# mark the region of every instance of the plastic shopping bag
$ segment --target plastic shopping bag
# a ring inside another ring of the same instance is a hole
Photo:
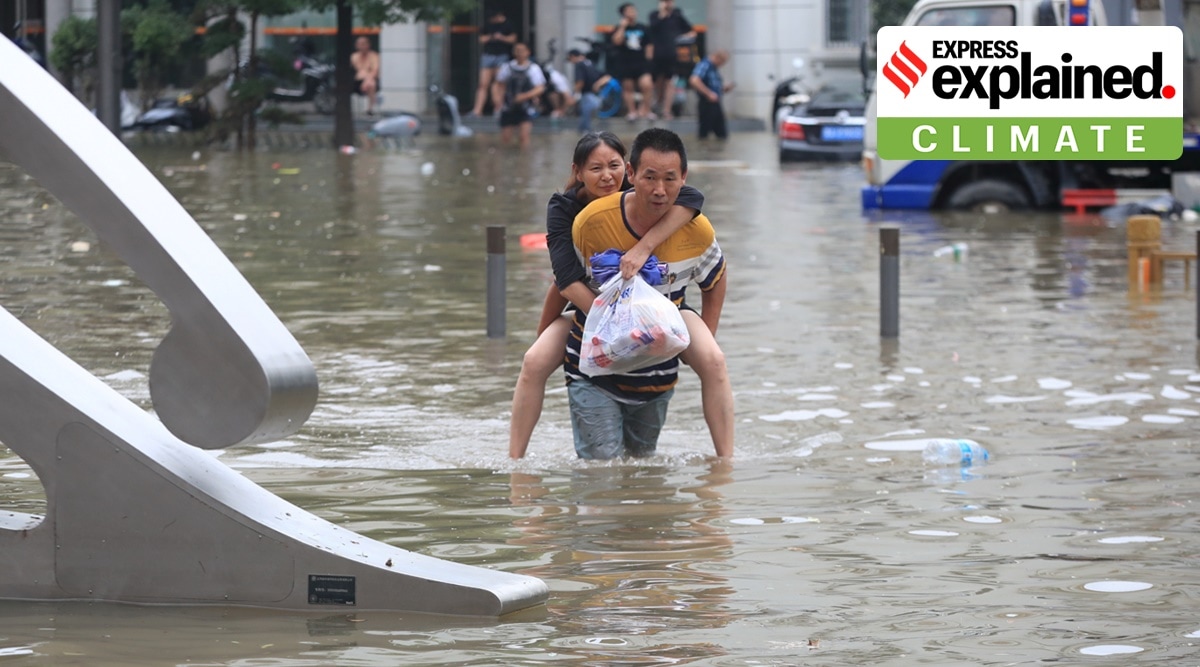
[[[682,315],[673,303],[638,276],[625,281],[619,274],[602,285],[585,322],[580,355],[580,369],[585,375],[594,376],[620,374],[668,361],[686,349],[690,341]]]

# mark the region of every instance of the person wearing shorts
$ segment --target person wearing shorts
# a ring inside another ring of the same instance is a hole
[[[530,142],[533,118],[537,115],[536,105],[546,86],[545,76],[541,68],[530,59],[531,52],[527,45],[519,42],[513,46],[514,59],[503,65],[497,74],[492,97],[502,100],[500,107],[499,122],[502,143],[508,143],[511,139],[513,127],[519,128],[521,149],[527,149]]]
[[[679,70],[679,61],[676,50],[677,41],[682,38],[695,38],[696,33],[692,26],[672,0],[659,0],[657,10],[650,15],[649,32],[650,41],[647,53],[653,78],[656,104],[663,118],[669,120],[672,116],[671,106],[674,94],[673,81]]]
[[[627,114],[626,118],[631,121],[640,118],[654,120],[658,117],[650,110],[653,86],[649,63],[646,57],[648,27],[638,21],[637,8],[631,3],[623,3],[618,10],[621,18],[611,34],[611,41],[616,48],[614,54],[614,64],[610,72],[621,84],[624,103]],[[636,95],[639,91],[641,95],[640,104],[637,104]]]
[[[472,115],[479,116],[483,115],[491,88],[499,69],[510,60],[512,49],[517,40],[516,32],[502,11],[497,10],[490,14],[487,21],[480,30],[481,56],[478,84]],[[500,99],[492,98],[493,107],[498,111],[500,107]]]
[[[567,342],[564,366],[575,446],[578,456],[585,459],[650,456],[654,453],[678,376],[678,357],[619,375],[588,376],[581,371],[579,365],[586,314],[576,310]],[[672,207],[687,175],[686,151],[678,135],[664,128],[649,128],[635,137],[627,169],[634,189],[609,195],[594,201],[576,216],[572,229],[572,240],[578,257],[587,258],[612,248],[624,253],[634,247],[640,238],[661,222]],[[654,250],[660,265],[666,264],[669,281],[655,287],[679,307],[683,305],[688,284],[695,282],[701,291],[701,319],[715,335],[726,293],[725,262],[711,222],[699,213]],[[585,261],[587,274],[594,287],[595,280],[590,262]]]

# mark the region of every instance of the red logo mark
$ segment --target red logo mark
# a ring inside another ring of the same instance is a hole
[[[908,96],[928,67],[903,41],[899,48],[891,57],[888,63],[883,66],[882,72],[885,77],[902,92],[904,97]]]

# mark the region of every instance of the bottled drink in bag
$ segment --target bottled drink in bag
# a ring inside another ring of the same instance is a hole
[[[983,446],[973,440],[965,439],[936,438],[928,441],[923,451],[923,459],[926,463],[934,465],[957,465],[967,467],[985,464],[989,458],[989,453]]]

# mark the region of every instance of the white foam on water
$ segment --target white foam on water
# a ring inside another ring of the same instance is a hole
[[[802,517],[786,516],[781,518],[781,522],[789,524],[806,523],[820,523],[819,518],[809,517]]]
[[[769,415],[760,415],[759,419],[770,422],[791,421],[809,421],[819,417],[825,417],[833,419],[839,419],[848,416],[849,412],[834,408],[825,408],[818,410],[804,410],[786,411],[781,413]]]
[[[1055,378],[1039,378],[1037,381],[1040,388],[1046,390],[1052,390],[1067,389],[1071,387],[1073,383],[1067,380]]]
[[[978,377],[974,376],[965,376],[961,379],[965,382],[971,384],[982,384],[982,379]]]
[[[980,515],[976,516],[971,516],[963,517],[963,520],[970,523],[985,524],[993,524],[1002,523],[1004,519],[985,515]]]
[[[928,387],[932,384],[928,381],[920,381],[917,386],[924,387]]]
[[[1178,424],[1185,421],[1182,417],[1153,414],[1148,414],[1141,417],[1142,421],[1147,423],[1168,424]]]
[[[130,369],[118,371],[103,377],[104,380],[115,381],[132,381],[139,380],[145,377],[143,373]]]
[[[863,460],[868,463],[885,463],[890,462],[893,460],[889,457],[869,457]]]
[[[890,408],[896,405],[894,403],[886,401],[873,401],[873,402],[860,403],[860,407],[868,409],[877,409]]]
[[[906,373],[911,374],[922,374],[926,371],[918,367],[907,367],[902,370]]]
[[[989,404],[1002,404],[1025,403],[1042,401],[1047,398],[1044,396],[1026,396],[1026,397],[1002,395],[995,395],[984,400]]]
[[[1066,422],[1079,429],[1086,430],[1102,430],[1119,426],[1126,424],[1129,420],[1125,417],[1117,416],[1098,416],[1093,417],[1070,419]]]
[[[876,384],[871,387],[872,391],[881,392],[886,391],[892,388],[893,386],[889,384]]]
[[[1070,389],[1063,392],[1066,397],[1075,397],[1086,398],[1099,396],[1096,393],[1081,389]]]
[[[1154,396],[1150,394],[1142,392],[1122,392],[1124,393],[1075,398],[1067,402],[1067,406],[1092,405],[1109,402],[1121,402],[1132,406],[1144,401],[1152,400]]]
[[[1200,416],[1200,411],[1184,408],[1171,408],[1168,410],[1168,414],[1184,416]]]
[[[1170,399],[1181,400],[1187,399],[1193,396],[1188,392],[1178,389],[1171,385],[1165,385],[1162,390],[1160,395],[1164,398]]]
[[[836,400],[837,396],[831,394],[813,393],[806,393],[797,397],[797,400],[804,401],[819,401]]]
[[[918,452],[923,451],[928,442],[928,438],[920,439],[881,441],[869,441],[864,444],[865,448],[877,451],[889,451],[893,452],[908,451],[913,451]]]
[[[1000,376],[1002,377],[993,378],[991,381],[993,383],[1007,383],[1015,381],[1019,378],[1015,375]]]
[[[1166,538],[1154,536],[1117,536],[1115,537],[1108,537],[1097,540],[1101,543],[1110,544],[1145,543],[1160,542]]]
[[[29,473],[19,472],[9,472],[11,473],[6,473],[2,476],[6,478],[19,479],[28,479],[32,477]]]
[[[1100,592],[1112,592],[1116,593],[1125,592],[1133,592],[1147,590],[1153,587],[1151,583],[1128,581],[1099,581],[1097,582],[1091,582],[1084,585],[1085,590]]]
[[[1190,638],[1200,638],[1200,630],[1198,630],[1187,634],[1183,637]]]
[[[884,378],[892,382],[903,382],[907,379],[905,376],[896,374],[889,374]]]
[[[1170,375],[1190,376],[1196,372],[1191,369],[1172,369],[1168,371],[1169,376]]]
[[[1152,375],[1140,372],[1126,372],[1115,377],[1118,379],[1145,380],[1151,379]]]
[[[762,525],[766,523],[763,520],[758,518],[736,518],[730,520],[730,523],[741,525]]]
[[[845,362],[839,362],[834,364],[834,367],[838,369],[850,369],[854,368],[854,364]]]
[[[909,534],[921,536],[940,537],[951,537],[958,536],[959,533],[952,531],[922,529],[914,530],[909,531]]]
[[[1086,655],[1104,656],[1122,654],[1129,654],[1142,652],[1144,649],[1140,647],[1128,645],[1095,645],[1080,649],[1080,653]]]

